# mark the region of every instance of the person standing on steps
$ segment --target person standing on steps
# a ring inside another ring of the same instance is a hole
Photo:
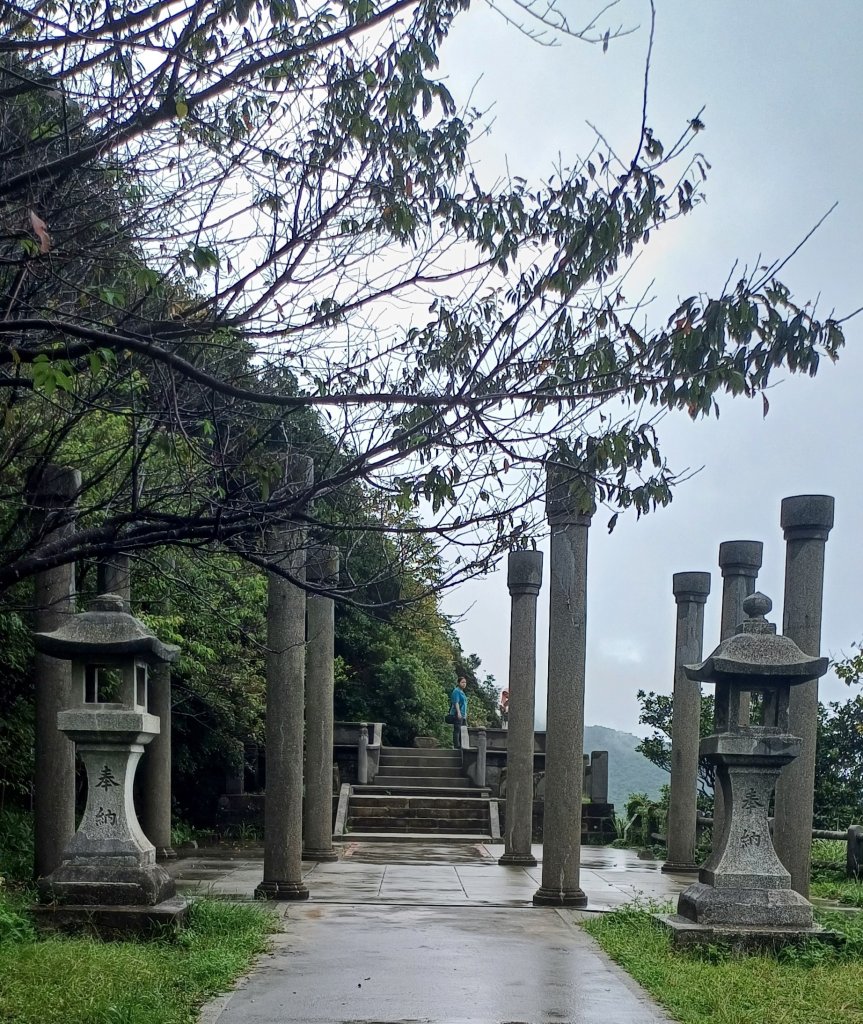
[[[466,677],[460,677],[451,695],[451,713],[454,717],[453,726],[453,749],[461,749],[462,743],[462,726],[467,725],[467,699],[465,693],[467,682]]]

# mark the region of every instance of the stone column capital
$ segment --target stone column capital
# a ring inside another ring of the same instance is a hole
[[[677,604],[688,603],[705,604],[710,591],[711,583],[710,573],[705,572],[680,572],[673,575],[673,592]]]
[[[511,596],[524,594],[537,596],[541,590],[543,565],[543,555],[542,551],[526,550],[511,551],[508,556],[507,577],[507,584]]]
[[[336,545],[312,544],[307,551],[306,572],[306,577],[309,582],[319,583],[325,586],[335,586],[338,582],[339,576],[340,556],[339,549]]]
[[[76,469],[55,464],[47,464],[34,470],[27,482],[26,490],[29,498],[42,504],[52,506],[60,506],[68,504],[76,497],[81,487],[82,481],[81,473]]]
[[[835,500],[833,496],[825,495],[799,495],[783,498],[781,505],[781,524],[786,541],[793,540],[813,539],[826,540],[834,524],[834,510]]]
[[[586,472],[560,463],[549,462],[546,466],[546,515],[551,526],[581,525],[589,527],[595,510],[594,489],[594,481]]]
[[[744,576],[757,578],[763,559],[763,543],[759,541],[736,540],[721,542],[719,550],[719,564],[723,578],[730,576]]]

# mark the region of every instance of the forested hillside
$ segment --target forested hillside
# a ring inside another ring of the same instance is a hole
[[[584,737],[584,749],[587,754],[593,750],[607,750],[609,754],[609,798],[618,812],[622,813],[627,797],[636,793],[645,793],[652,799],[659,798],[661,787],[669,782],[669,773],[648,761],[636,748],[641,741],[639,737],[632,734],[601,726],[585,726]]]

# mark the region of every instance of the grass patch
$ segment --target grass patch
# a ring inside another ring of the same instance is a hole
[[[0,1021],[21,1024],[189,1024],[197,1018],[196,1010],[207,997],[224,990],[248,967],[254,955],[266,948],[266,934],[274,929],[274,914],[257,905],[242,905],[202,900],[192,904],[189,926],[172,938],[135,942],[103,942],[79,938],[52,938],[39,941],[33,935],[21,901],[0,894]]]
[[[649,909],[629,907],[596,918],[583,925],[609,955],[623,967],[683,1024],[863,1024],[863,915],[833,914],[818,915],[821,923],[848,936],[847,946],[839,950],[813,942],[772,955],[735,956],[727,950],[712,946],[690,951],[672,951],[669,938],[654,922]]]
[[[856,907],[863,908],[863,882],[846,878],[844,872],[831,878],[825,874],[813,879],[810,888],[811,896],[824,899],[833,900],[841,904]]]

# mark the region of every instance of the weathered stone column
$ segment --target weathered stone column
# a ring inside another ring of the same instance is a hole
[[[306,696],[304,844],[303,859],[322,861],[339,860],[332,843],[334,680],[334,602],[331,597],[309,593],[307,597]],[[339,549],[331,545],[312,547],[307,562],[307,580],[323,587],[333,587],[338,584],[339,568]]]
[[[477,731],[477,753],[476,768],[477,786],[482,787],[486,787],[487,763],[487,733],[485,727],[479,727]]]
[[[608,804],[608,751],[591,751],[590,762],[591,771],[590,775],[589,798],[591,803]]]
[[[368,747],[369,743],[368,730],[368,723],[364,722],[359,722],[360,730],[358,738],[358,751],[357,770],[358,784],[363,785],[367,785],[369,781],[368,762]]]
[[[255,891],[256,899],[307,900],[309,892],[302,880],[302,821],[306,595],[303,589],[277,573],[269,572],[268,579],[267,653],[266,659],[267,701],[265,730],[267,767],[266,772],[264,878]],[[306,558],[306,530],[296,522],[270,528],[267,536],[268,558],[296,580],[304,581]],[[285,483],[290,492],[300,493],[312,486],[313,461],[306,456],[292,455],[286,459]]]
[[[171,839],[172,818],[171,813],[172,785],[172,705],[170,664],[160,663],[152,667],[149,678],[149,712],[160,719],[160,731],[146,748],[142,766],[143,770],[142,790],[143,794],[142,827],[148,839],[155,846],[157,861],[177,858]]]
[[[177,857],[171,845],[171,686],[170,663],[160,662],[150,667],[148,685],[148,713],[160,718],[160,730],[145,747],[139,770],[141,803],[140,824],[147,838],[154,846],[158,861]],[[125,611],[131,612],[131,561],[126,553],[116,553],[101,561],[98,568],[98,589],[101,594],[113,594],[122,598]]]
[[[755,592],[757,577],[762,564],[763,544],[757,541],[729,541],[720,543],[719,564],[723,580],[720,641],[734,635],[746,617],[742,606],[744,599]],[[718,683],[715,698],[716,720],[713,731],[722,732],[728,728],[729,722],[727,684]],[[717,850],[724,825],[724,797],[721,787],[717,785],[714,792],[713,825],[713,848]],[[742,726],[749,722],[750,708],[750,693],[745,692],[740,695],[739,722]]]
[[[58,730],[57,714],[81,703],[84,695],[71,693],[71,667],[68,662],[37,652],[34,658],[35,700],[35,767],[34,790],[35,872],[37,878],[50,874],[61,862],[64,849],[75,833],[75,747],[68,737]],[[34,582],[34,632],[52,632],[59,628],[75,610],[75,565],[70,563],[47,570],[37,575]],[[77,470],[49,464],[31,484],[30,500],[35,514],[45,521],[57,513],[72,508],[81,486],[81,476]],[[73,528],[68,518],[49,532],[46,538],[49,542],[60,540]]]
[[[97,573],[99,594],[113,594],[121,597],[124,602],[124,611],[131,612],[131,578],[130,557],[124,553],[116,553],[99,562]]]
[[[499,864],[536,865],[536,860],[531,851],[535,717],[536,627],[537,600],[542,582],[543,553],[539,551],[512,551],[508,557],[508,586],[511,597],[511,615],[509,669],[509,723],[507,731],[507,755],[505,852],[499,860]]]
[[[574,470],[550,464],[547,476],[546,510],[551,529],[550,603],[545,798],[542,881],[532,900],[539,905],[586,906],[587,898],[580,886],[580,861],[583,771],[583,744],[586,638],[586,591],[588,536],[594,505],[588,482]]]
[[[792,639],[804,653],[817,658],[820,653],[825,545],[834,521],[834,497],[825,495],[801,495],[782,499],[781,522],[786,542],[786,560],[783,623],[783,633]],[[776,789],[774,829],[774,842],[779,858],[790,873],[792,889],[808,898],[814,797],[815,755],[818,714],[818,679],[792,688],[789,706],[789,732],[802,738],[802,752],[798,759],[785,768]]]
[[[683,666],[701,661],[703,641],[704,607],[711,588],[710,574],[705,572],[681,572],[673,575],[673,591],[677,607],[676,639],[674,673],[670,793],[667,830],[667,859],[662,868],[663,872],[696,872],[700,869],[695,857],[697,822],[698,767],[700,732],[701,696],[700,684],[689,680]]]

